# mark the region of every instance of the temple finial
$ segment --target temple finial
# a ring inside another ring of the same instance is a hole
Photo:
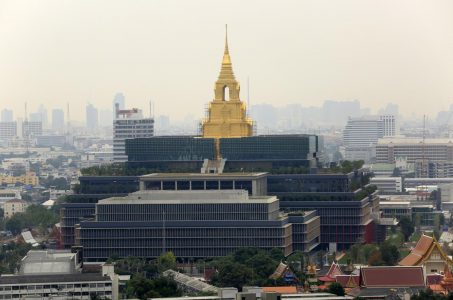
[[[225,54],[229,54],[228,43],[228,31],[227,24],[225,24],[225,48],[224,52]]]

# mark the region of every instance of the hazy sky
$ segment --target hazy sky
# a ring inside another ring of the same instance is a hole
[[[204,105],[213,98],[213,85],[218,75],[224,44],[224,24],[228,23],[231,56],[236,77],[242,84],[242,100],[246,99],[247,77],[250,77],[250,94],[252,103],[270,103],[276,105],[299,103],[305,106],[319,106],[323,100],[360,100],[362,104],[376,111],[390,101],[399,104],[402,114],[432,114],[448,107],[453,101],[453,0],[357,0],[239,1],[149,0],[100,1],[92,0],[56,1],[38,0],[34,1],[0,0],[0,108],[14,108],[16,117],[22,117],[24,102],[28,102],[29,112],[35,111],[41,102],[49,110],[54,107],[63,108],[70,102],[71,118],[85,120],[85,105],[90,102],[101,108],[110,108],[114,94],[119,91],[125,94],[128,107],[139,107],[147,110],[149,99],[155,101],[156,114],[166,114],[173,118],[179,118],[192,113],[197,118],[202,116]]]

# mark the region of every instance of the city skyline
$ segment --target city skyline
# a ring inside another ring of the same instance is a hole
[[[133,5],[124,1],[75,2],[43,1],[30,2],[14,1],[2,1],[0,19],[0,63],[4,66],[0,72],[0,80],[5,84],[0,93],[1,107],[14,109],[16,118],[22,114],[24,103],[28,103],[29,111],[36,111],[39,105],[64,108],[68,102],[71,108],[71,119],[82,120],[86,104],[91,103],[100,109],[111,107],[113,97],[119,90],[126,95],[128,106],[146,109],[150,100],[155,103],[156,113],[179,119],[190,113],[196,118],[202,117],[203,106],[213,99],[212,87],[219,71],[223,46],[224,24],[228,22],[231,57],[238,79],[242,86],[241,98],[247,101],[247,79],[250,78],[250,96],[252,104],[268,103],[277,106],[296,103],[305,107],[316,106],[328,99],[360,100],[363,105],[375,112],[388,102],[398,104],[402,113],[406,115],[427,113],[432,116],[438,111],[447,109],[453,101],[453,3],[445,1],[427,3],[422,1],[381,1],[377,3],[349,0],[336,3],[325,1],[287,1],[278,7],[272,2],[229,2],[228,6],[205,1],[187,3],[159,2],[137,2]],[[252,13],[255,17],[253,22],[248,18]]]

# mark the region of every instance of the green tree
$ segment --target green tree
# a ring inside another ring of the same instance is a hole
[[[173,252],[169,251],[160,255],[157,260],[159,271],[160,269],[160,273],[169,269],[176,269],[176,258]]]
[[[399,227],[400,227],[406,241],[407,241],[414,231],[414,226],[412,222],[408,216],[402,216],[400,219],[399,223]]]
[[[338,296],[344,296],[345,294],[344,288],[342,287],[340,283],[334,282],[328,286],[328,292],[334,294]]]
[[[227,265],[220,269],[217,275],[217,283],[224,287],[235,287],[241,289],[245,285],[252,282],[253,278],[253,272],[250,268],[238,263],[231,263],[233,264]]]
[[[380,249],[382,261],[383,261],[385,265],[390,266],[396,265],[397,262],[399,258],[399,252],[397,247],[386,242],[381,245]]]
[[[297,271],[302,272],[304,269],[304,265],[305,261],[304,256],[305,256],[303,252],[299,250],[297,250],[291,254],[287,259],[287,262],[289,266],[293,271]]]
[[[260,251],[260,252],[253,256],[253,257],[246,261],[246,265],[252,269],[254,277],[256,276],[260,278],[267,278],[274,272],[275,268],[275,261],[267,254],[263,251]]]

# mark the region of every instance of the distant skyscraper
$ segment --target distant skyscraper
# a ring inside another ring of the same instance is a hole
[[[48,120],[47,109],[41,104],[38,109],[38,113],[41,115],[41,119],[40,120],[42,123],[43,128],[47,128],[49,123]]]
[[[346,126],[343,132],[343,140],[345,148],[346,160],[364,160],[366,163],[376,156],[376,146],[378,139],[384,137],[384,122],[377,116],[366,116],[368,117],[354,118],[349,118]]]
[[[65,127],[64,115],[64,111],[61,109],[53,109],[52,112],[52,129],[58,131],[63,132]]]
[[[384,136],[388,137],[392,137],[398,135],[399,135],[399,129],[397,121],[397,117],[394,115],[380,115],[380,120],[384,122],[383,123]]]
[[[116,104],[120,105],[119,106],[119,110],[124,110],[125,108],[125,97],[123,93],[117,93],[114,97],[113,102],[112,100],[112,105],[113,119],[117,118],[116,117]]]
[[[17,136],[17,123],[13,121],[4,121],[0,122],[0,140],[8,140],[16,136]]]
[[[141,110],[135,108],[128,110],[119,110],[119,104],[117,104],[116,111],[116,117],[113,123],[113,129],[114,139],[113,143],[114,159],[116,161],[127,161],[128,159],[125,153],[125,139],[148,138],[154,135],[154,118],[144,118]]]
[[[41,122],[42,124],[42,117],[41,113],[37,112],[33,113],[30,113],[29,116],[29,121],[32,122]]]
[[[92,104],[88,104],[86,107],[86,124],[89,129],[96,129],[98,126],[98,110]]]
[[[38,136],[42,135],[42,122],[38,121],[24,121],[22,124],[22,135],[23,137]]]
[[[13,122],[13,110],[3,109],[1,113],[1,121],[4,122]]]

